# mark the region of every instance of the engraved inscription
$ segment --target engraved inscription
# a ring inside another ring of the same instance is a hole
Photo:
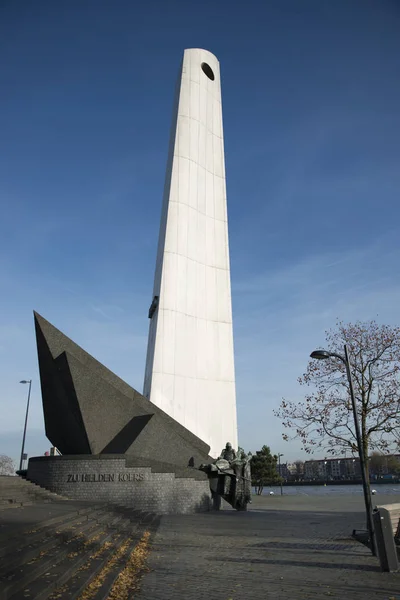
[[[67,474],[67,482],[117,482],[138,482],[144,480],[144,473],[91,473],[77,474],[71,473],[73,474]]]
[[[118,479],[118,481],[124,481],[122,482],[131,481],[140,481],[144,480],[144,474],[142,473],[120,473]]]

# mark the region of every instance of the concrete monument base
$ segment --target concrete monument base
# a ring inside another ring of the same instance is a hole
[[[118,455],[70,455],[66,456],[34,457],[29,460],[27,479],[51,491],[73,499],[117,504],[160,514],[184,514],[209,511],[212,506],[210,486],[206,475],[194,469],[183,468],[179,471],[170,472],[172,465],[160,463],[144,466],[149,461]]]

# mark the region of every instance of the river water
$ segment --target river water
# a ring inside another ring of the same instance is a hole
[[[345,495],[363,495],[363,490],[362,485],[330,485],[320,486],[283,486],[283,495],[290,495],[315,496],[325,496],[327,495],[331,497]],[[397,496],[400,502],[400,484],[383,484],[375,485],[371,482],[371,490],[376,490],[376,494],[373,496],[386,495],[384,496],[390,495]],[[280,486],[273,486],[271,487],[265,487],[263,491],[263,495],[269,495],[271,491],[276,495],[280,495]]]

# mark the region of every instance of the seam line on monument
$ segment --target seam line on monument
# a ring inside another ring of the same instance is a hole
[[[203,317],[199,317],[199,316],[184,312],[183,311],[169,308],[164,308],[160,307],[160,310],[162,310],[165,312],[178,313],[185,316],[189,317],[194,318],[199,321],[211,322],[216,323],[222,323],[230,325],[232,325],[232,319],[231,321],[221,320],[212,319]]]
[[[195,318],[196,320],[209,322],[220,323],[232,324],[232,320],[228,321],[224,320],[208,318],[206,317],[202,317],[185,312],[181,310],[174,309],[160,306],[158,310],[162,310],[166,312],[177,313],[190,317]]]
[[[186,206],[190,209],[196,211],[197,213],[214,220],[223,223],[228,223],[228,219],[221,219],[214,216],[215,217],[213,217],[205,212],[200,211],[199,209],[192,206],[191,205],[181,201],[177,200],[170,200],[169,204],[174,203]],[[225,203],[226,203],[226,199],[224,198]],[[196,161],[191,161],[194,162]]]
[[[191,120],[195,121],[204,127],[211,135],[216,137],[223,142],[223,135],[219,135],[218,133],[214,133],[214,131],[213,130],[208,128],[203,121],[197,118],[190,115],[185,114],[178,112],[178,117],[182,117]]]
[[[180,256],[190,261],[201,265],[207,267],[221,271],[230,271],[229,267],[220,267],[211,265],[191,258],[184,254],[179,253],[168,250],[164,250],[164,254],[168,254],[173,255]],[[224,247],[228,247],[227,243]],[[161,298],[161,293],[160,295],[160,300]]]
[[[215,177],[217,177],[225,181],[226,181],[226,177],[224,173],[224,175],[218,175],[218,174],[211,171],[197,161],[187,156],[183,156],[174,152],[174,158],[178,158],[182,159],[187,160],[194,163],[198,166],[202,168],[207,172]],[[224,157],[223,158],[223,162],[225,162]],[[223,155],[225,154],[223,151]]]
[[[205,381],[209,381],[225,383],[235,383],[235,380],[227,379],[206,378],[197,376],[180,375],[176,373],[172,373],[168,371],[155,371],[154,369],[153,373],[155,374],[164,375],[170,375],[174,377],[178,377],[183,379],[187,379]]]
[[[201,87],[206,91],[207,95],[208,94],[214,99],[222,105],[222,98],[221,87],[218,83],[218,78],[215,78],[214,83],[212,90],[209,90],[206,85]],[[192,82],[196,84],[200,87],[201,85],[200,81],[201,80],[197,81],[194,79],[189,75],[185,78],[188,82]],[[187,75],[187,73],[182,71],[182,75],[183,74]],[[221,98],[221,100],[218,99]]]

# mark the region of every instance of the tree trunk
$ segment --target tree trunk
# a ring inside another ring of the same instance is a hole
[[[365,465],[365,471],[366,487],[369,498],[371,498],[370,472],[369,467],[369,456],[368,458],[369,445],[364,432],[365,432],[365,428],[363,426],[362,440],[363,450]],[[368,519],[366,523],[366,527],[368,530]]]
[[[369,447],[368,441],[363,441],[363,449],[365,464],[365,469],[367,485],[368,492],[370,495],[371,491],[370,480],[369,459],[368,455]]]
[[[362,389],[362,401],[361,424],[361,436],[362,440],[363,452],[365,464],[365,472],[366,486],[369,497],[371,497],[370,475],[369,462],[369,439],[367,433],[367,420],[366,403],[366,399],[364,389]]]

